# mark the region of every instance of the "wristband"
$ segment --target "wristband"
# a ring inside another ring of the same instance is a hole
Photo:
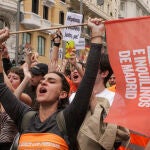
[[[103,39],[103,36],[99,35],[95,36],[94,36],[89,39],[99,38],[97,37],[99,37]]]
[[[54,43],[54,46],[59,47],[60,45],[60,43]]]

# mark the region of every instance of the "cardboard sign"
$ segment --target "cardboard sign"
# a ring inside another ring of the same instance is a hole
[[[85,49],[85,38],[80,38],[78,42],[77,44],[76,42],[76,50],[81,50]]]
[[[74,40],[76,44],[77,43],[78,43],[80,37],[81,31],[81,26],[73,26],[75,27],[65,28],[63,31],[63,40],[65,41]],[[65,25],[74,25],[81,24],[82,22],[83,15],[75,13],[67,12]]]

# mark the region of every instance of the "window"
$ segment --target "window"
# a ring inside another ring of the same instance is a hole
[[[65,3],[65,0],[61,0],[61,1]]]
[[[29,43],[30,45],[31,41],[31,34],[29,33],[23,33],[22,38],[22,44],[25,45],[27,43]]]
[[[49,20],[48,19],[48,7],[47,6],[43,6],[43,19]]]
[[[59,24],[62,24],[63,26],[64,22],[64,12],[60,11],[59,16]]]
[[[1,18],[0,20],[0,29],[4,28],[5,27],[4,22]]]
[[[123,2],[121,2],[120,6],[120,10],[123,11],[125,10],[125,3]]]
[[[32,12],[38,14],[39,1],[40,0],[32,0]]]
[[[97,4],[101,6],[102,5],[104,4],[104,0],[97,0]]]
[[[0,29],[1,29],[7,26],[9,28],[10,28],[9,24],[2,18],[0,18]]]
[[[38,52],[40,56],[44,56],[45,52],[45,38],[41,36],[38,36]]]
[[[107,14],[109,14],[109,8],[110,10],[109,5],[109,3],[107,6]]]
[[[115,16],[117,19],[117,9],[115,9]]]
[[[112,12],[110,12],[110,16],[113,16]]]

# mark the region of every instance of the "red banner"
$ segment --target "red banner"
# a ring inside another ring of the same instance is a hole
[[[116,92],[114,101],[112,106],[107,117],[106,117],[105,121],[117,124],[128,128],[132,130],[143,134],[150,137],[150,17],[142,17],[140,18],[135,18],[118,20],[110,21],[106,22],[105,27],[106,25],[106,35],[108,47],[109,58],[116,77]]]

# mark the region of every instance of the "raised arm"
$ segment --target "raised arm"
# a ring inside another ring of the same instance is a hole
[[[49,72],[56,71],[58,70],[58,59],[59,47],[61,43],[62,35],[60,30],[57,30],[56,33],[51,36],[52,38],[53,46],[50,59],[48,66],[49,68]]]
[[[3,69],[2,65],[2,61],[1,56],[2,56],[2,52],[0,50],[0,101],[2,104],[5,110],[8,114],[16,123],[17,124],[19,129],[20,129],[21,121],[24,114],[25,113],[30,110],[30,107],[29,107],[21,102],[22,101],[19,101],[9,89],[4,82]],[[2,42],[6,40],[9,36],[9,30],[7,29],[2,29],[4,30],[0,30],[0,47],[2,43]]]
[[[32,101],[31,97],[27,94],[23,93],[23,91],[28,83],[28,82],[31,77],[31,75],[29,71],[28,70],[28,66],[26,62],[23,66],[24,74],[25,76],[23,80],[19,86],[15,89],[13,87],[9,79],[8,78],[8,77],[4,71],[3,70],[4,79],[5,83],[9,89],[13,92],[16,97],[26,104],[30,106],[32,102]]]
[[[15,89],[14,93],[17,98],[18,98],[26,104],[28,104],[30,106],[32,104],[32,100],[30,96],[27,94],[23,93],[23,91],[28,83],[31,77],[31,75],[29,71],[28,65],[29,64],[25,63],[23,65],[24,78],[20,85],[16,88],[18,89]]]
[[[68,62],[68,61],[69,60],[64,58],[61,63],[61,71],[64,75],[65,73],[66,67]]]
[[[6,75],[5,71],[3,71],[4,81],[8,88],[13,92],[15,91],[15,90],[9,80],[7,75]]]
[[[58,57],[59,47],[61,43],[62,35],[60,30],[57,30],[55,34],[54,34],[52,38],[53,38],[52,42],[53,40],[53,47],[51,57],[51,61],[58,61]]]
[[[69,61],[71,65],[69,66],[71,67],[75,67],[78,72],[82,78],[84,74],[84,71],[83,70],[81,66],[80,68],[76,60],[76,52],[77,51],[73,50],[70,55],[71,55],[71,58],[69,58]]]
[[[85,72],[85,73],[78,89],[75,97],[73,101],[68,108],[64,110],[64,113],[68,134],[77,134],[78,131],[84,119],[89,106],[89,103],[95,81],[97,74],[99,63],[101,53],[102,41],[101,37],[104,30],[104,26],[101,22],[101,19],[89,19],[88,21],[88,25],[91,29],[91,47],[87,61],[87,66]]]

